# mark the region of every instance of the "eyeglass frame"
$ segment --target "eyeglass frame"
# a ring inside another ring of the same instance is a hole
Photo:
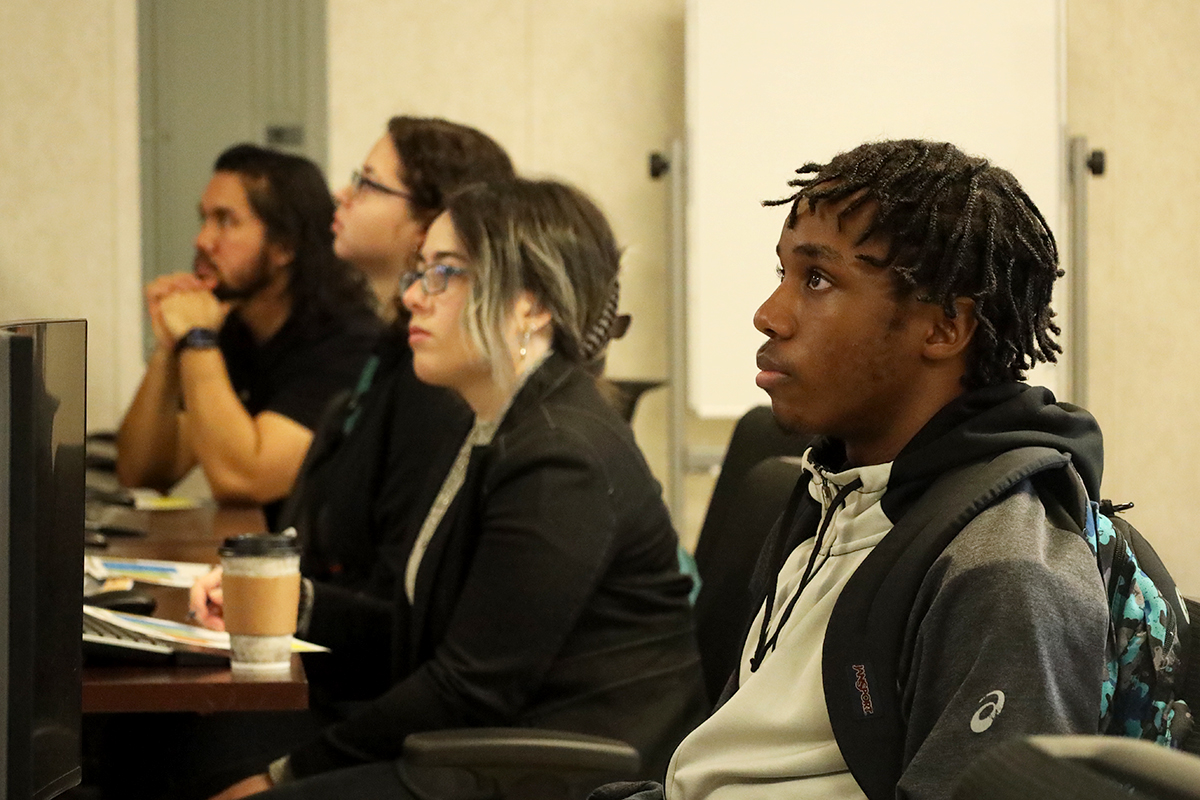
[[[428,296],[438,295],[446,291],[450,278],[457,276],[464,276],[469,274],[469,270],[451,265],[438,263],[423,270],[413,270],[403,273],[399,280],[401,296],[415,284],[419,282],[424,292]],[[430,284],[429,279],[431,275],[439,276],[436,283]]]
[[[407,191],[387,186],[365,175],[359,169],[351,172],[350,187],[352,196],[356,197],[360,195],[364,186],[384,194],[403,198],[412,201],[414,196]]]

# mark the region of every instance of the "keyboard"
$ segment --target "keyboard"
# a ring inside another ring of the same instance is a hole
[[[88,613],[86,607],[83,619],[83,651],[85,664],[91,665],[131,663],[176,666],[229,666],[229,652],[166,641],[116,624]]]

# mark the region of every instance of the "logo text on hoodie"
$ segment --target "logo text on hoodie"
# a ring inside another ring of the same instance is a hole
[[[850,664],[850,673],[854,689],[857,693],[859,702],[857,708],[860,718],[870,718],[876,714],[876,708],[871,696],[870,679],[868,673],[870,668],[865,664]]]

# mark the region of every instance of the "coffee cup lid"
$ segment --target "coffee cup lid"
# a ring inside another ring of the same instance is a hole
[[[260,556],[291,555],[297,553],[299,549],[296,537],[284,534],[262,533],[258,534],[243,534],[225,539],[223,544],[218,551],[221,556]]]

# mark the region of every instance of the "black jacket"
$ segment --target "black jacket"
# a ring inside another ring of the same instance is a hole
[[[398,552],[413,525],[418,527],[471,424],[471,410],[452,392],[420,382],[415,376],[405,330],[388,329],[381,338],[355,388],[340,395],[327,408],[279,521],[279,527],[295,526],[302,544],[302,573],[309,578],[391,601],[397,572],[402,575],[407,551]]]
[[[327,729],[319,741],[291,753],[291,768],[296,776],[399,756],[406,734],[423,730],[492,725],[535,726],[624,738],[640,749],[648,774],[660,774],[676,743],[707,711],[687,598],[691,582],[678,571],[676,538],[658,489],[626,424],[599,396],[592,377],[554,355],[521,388],[490,446],[474,449],[464,485],[447,511],[422,560],[413,604],[408,603],[400,580],[391,606],[333,586],[318,587],[308,637],[335,648],[336,658],[358,664],[391,663],[391,687],[349,719]]]

